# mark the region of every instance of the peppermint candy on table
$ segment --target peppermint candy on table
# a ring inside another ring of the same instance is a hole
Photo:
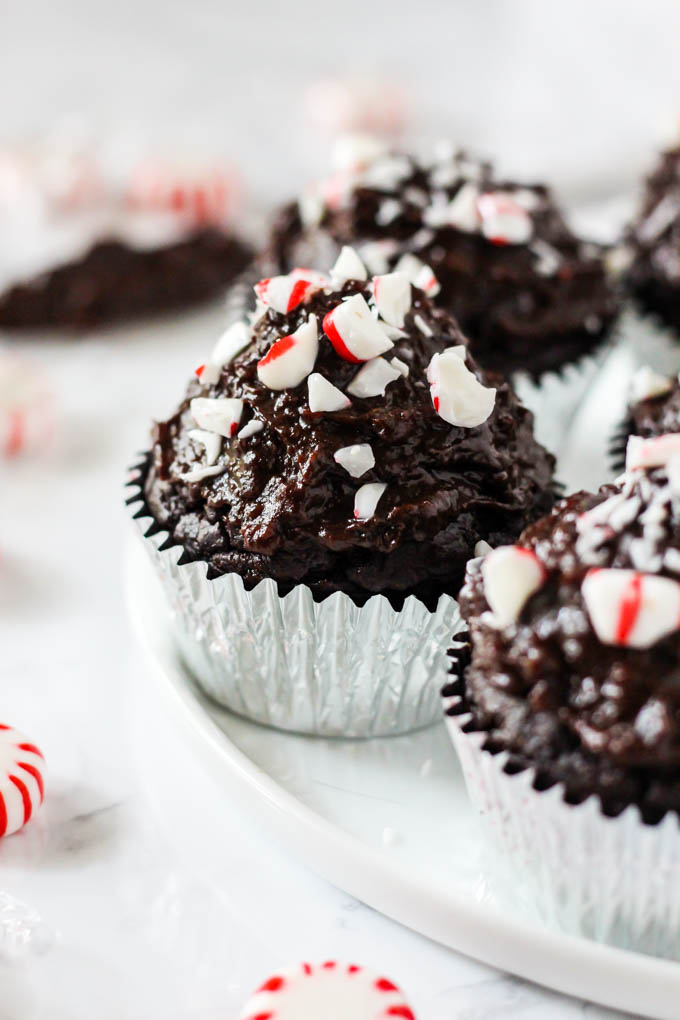
[[[0,457],[13,458],[25,453],[35,452],[44,447],[51,437],[54,427],[53,400],[42,374],[30,361],[26,361],[5,350],[0,350]]]
[[[400,328],[404,327],[404,318],[411,307],[411,283],[404,273],[394,272],[389,274],[376,276],[372,279],[371,288],[376,307],[381,318],[390,325]]]
[[[668,393],[672,388],[672,383],[669,378],[656,372],[650,366],[641,366],[635,373],[632,379],[630,389],[630,398],[634,402],[650,399]]]
[[[394,364],[399,359],[392,359],[392,362],[387,362],[383,357],[377,357],[365,363],[353,378],[347,387],[347,392],[359,398],[365,398],[384,395],[387,385],[403,376],[402,363]]]
[[[358,363],[367,361],[391,349],[394,345],[374,317],[363,295],[356,294],[343,301],[323,317],[323,330],[338,354],[347,361]]]
[[[128,191],[128,199],[131,205],[136,208],[162,212],[172,212],[199,226],[223,223],[226,219],[230,199],[236,189],[234,177],[218,166],[181,166],[149,161],[140,165],[133,174]]]
[[[404,253],[395,266],[395,272],[404,274],[412,285],[424,291],[428,297],[435,297],[439,292],[441,287],[432,269],[416,256],[411,253]]]
[[[202,383],[211,385],[216,383],[219,379],[222,369],[227,365],[250,343],[251,335],[247,323],[239,321],[232,324],[222,335],[218,340],[212,353],[210,361],[196,369],[196,374]]]
[[[339,287],[349,280],[354,280],[365,281],[367,278],[367,270],[354,248],[347,246],[343,246],[339,255],[330,273],[332,281],[335,286]]]
[[[313,370],[318,352],[318,331],[316,315],[312,314],[294,333],[275,341],[265,356],[257,364],[257,375],[264,385],[273,390],[281,390],[297,386],[307,378]]]
[[[353,477],[360,477],[375,466],[375,458],[370,444],[365,443],[363,444],[356,444],[338,449],[334,455],[334,460],[348,472]]]
[[[354,511],[354,518],[361,521],[366,521],[370,519],[374,516],[377,505],[387,487],[386,483],[374,482],[376,483],[367,483],[360,487],[355,494]]]
[[[328,381],[319,373],[312,373],[308,378],[308,399],[310,411],[314,413],[323,412],[332,412],[346,409],[351,406],[351,401],[344,393]]]
[[[255,284],[254,289],[259,300],[265,305],[282,314],[287,314],[310,297],[314,293],[328,285],[328,278],[323,274],[311,269],[295,268],[289,274],[264,279]]]
[[[518,546],[502,546],[486,553],[481,567],[485,597],[492,613],[494,623],[501,628],[517,621],[526,602],[544,583],[546,576],[545,569],[532,551]]]
[[[626,452],[626,472],[637,469],[667,466],[671,460],[680,456],[680,433],[668,433],[659,436],[647,439],[637,436],[631,436],[628,441]]]
[[[200,429],[217,434],[228,439],[237,433],[243,410],[243,400],[234,398],[193,398],[190,403],[190,410],[195,422]]]
[[[469,428],[479,426],[488,419],[494,409],[496,390],[483,386],[465,364],[466,348],[460,345],[433,356],[427,370],[427,377],[430,384],[434,410],[451,425]]]
[[[481,220],[481,232],[488,240],[497,245],[506,245],[525,244],[531,239],[533,232],[533,222],[529,213],[511,192],[489,192],[480,196],[477,202],[477,206]]]
[[[248,1002],[240,1015],[240,1020],[395,1020],[416,1020],[415,1016],[398,987],[391,981],[358,965],[328,961],[320,964],[304,963],[281,970],[265,982]]]
[[[582,584],[582,594],[590,620],[598,638],[603,644],[642,649],[648,648],[680,628],[680,583],[666,577],[622,569],[597,568],[589,570]]]
[[[10,835],[25,826],[44,799],[44,782],[45,762],[41,751],[22,734],[9,726],[0,723],[0,837]]]

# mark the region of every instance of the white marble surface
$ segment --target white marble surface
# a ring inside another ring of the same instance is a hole
[[[235,1016],[251,990],[267,973],[286,962],[334,957],[363,961],[403,984],[420,1020],[492,1020],[510,1015],[518,1020],[571,1020],[576,1017],[613,1018],[614,1013],[559,996],[480,966],[388,921],[315,876],[282,853],[225,801],[211,778],[177,740],[153,700],[124,615],[121,590],[121,548],[126,519],[121,503],[121,481],[132,452],[143,444],[150,415],[168,411],[201,352],[210,346],[223,312],[218,307],[171,323],[113,331],[73,342],[25,341],[18,345],[48,371],[60,405],[54,449],[42,457],[1,467],[0,662],[1,715],[42,745],[48,760],[48,796],[43,810],[23,832],[0,843],[0,1020],[219,1020]]]

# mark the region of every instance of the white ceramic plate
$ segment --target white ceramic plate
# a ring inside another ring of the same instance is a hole
[[[175,654],[162,594],[141,546],[132,537],[127,559],[127,596],[130,613],[161,702],[171,715],[180,734],[204,760],[223,787],[225,799],[238,802],[285,847],[326,878],[379,911],[444,944],[500,968],[566,993],[663,1020],[678,1020],[680,996],[680,965],[615,949],[546,929],[510,897],[513,890],[489,887],[483,865],[483,845],[477,820],[467,802],[462,777],[443,725],[403,737],[360,741],[323,740],[271,731],[228,714],[202,695]]]

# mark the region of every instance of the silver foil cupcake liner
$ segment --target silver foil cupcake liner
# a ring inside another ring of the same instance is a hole
[[[446,716],[447,726],[464,773],[469,798],[481,815],[499,876],[510,877],[515,897],[529,901],[546,925],[615,946],[674,959],[680,958],[680,884],[677,879],[680,850],[680,819],[670,812],[656,825],[645,824],[637,807],[631,806],[615,818],[605,816],[595,794],[579,805],[568,804],[562,783],[545,790],[536,789],[537,774],[529,768],[514,774],[507,772],[508,753],[492,753],[484,748],[485,732],[464,732],[471,719],[458,696],[446,699],[446,707],[461,710],[463,714]]]
[[[400,612],[395,610],[385,596],[375,595],[359,608],[346,594],[337,592],[316,603],[309,588],[302,583],[281,597],[273,580],[265,579],[248,591],[237,573],[209,579],[207,562],[183,562],[183,548],[170,543],[167,532],[159,531],[146,506],[141,489],[144,467],[137,469],[131,482],[139,491],[130,501],[137,528],[164,588],[172,619],[174,638],[181,655],[203,691],[229,710],[270,727],[323,736],[368,737],[399,734],[428,725],[441,718],[440,690],[447,678],[447,649],[460,624],[457,602],[442,594],[433,613],[416,596],[407,597]]]
[[[534,433],[538,441],[553,453],[559,454],[566,439],[571,425],[584,400],[599,374],[613,347],[612,341],[605,341],[593,352],[572,363],[567,364],[559,370],[544,373],[536,380],[524,371],[511,373],[510,382],[520,400],[534,415]]]

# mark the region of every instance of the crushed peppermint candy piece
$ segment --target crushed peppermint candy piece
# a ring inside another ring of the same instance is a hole
[[[388,198],[383,200],[378,209],[375,216],[376,223],[380,226],[387,226],[390,224],[402,214],[403,208],[402,204],[398,199]]]
[[[333,284],[337,287],[339,287],[349,280],[354,280],[365,281],[367,278],[367,270],[354,248],[347,246],[343,246],[339,255],[330,273]]]
[[[328,280],[324,275],[311,269],[295,268],[289,274],[264,279],[255,284],[254,289],[258,298],[265,306],[270,307],[282,314],[288,314],[300,304],[308,300],[310,296],[328,285]]]
[[[593,627],[599,640],[605,644],[642,649],[646,649],[680,628],[680,583],[668,578],[624,569],[595,569],[589,571],[582,584],[582,594]]]
[[[190,404],[191,413],[197,425],[201,429],[229,438],[237,433],[243,410],[243,400],[234,398],[193,398]]]
[[[630,392],[631,400],[635,402],[650,399],[668,393],[672,388],[672,383],[669,378],[658,373],[648,366],[641,366],[635,373],[631,382]]]
[[[346,964],[330,960],[319,964],[305,963],[279,971],[265,982],[248,1002],[240,1015],[239,1020],[344,1020],[416,1020],[401,991],[392,981],[355,964]]]
[[[527,244],[533,235],[533,222],[528,212],[511,192],[488,192],[479,197],[477,205],[481,219],[481,232],[488,240],[497,245]]]
[[[365,443],[363,444],[357,444],[342,448],[337,450],[334,455],[334,460],[340,465],[353,477],[359,477],[375,466],[375,458],[371,446]]]
[[[264,428],[264,423],[256,418],[252,418],[238,433],[237,438],[242,440],[248,438],[249,438],[258,433]]]
[[[429,217],[425,221],[434,226],[449,226],[463,232],[472,233],[478,230],[480,225],[480,215],[477,205],[479,190],[473,182],[467,182],[462,185],[448,204],[440,207],[432,206],[428,209]]]
[[[359,398],[365,398],[384,395],[387,385],[402,377],[401,370],[381,357],[377,357],[365,363],[347,386],[347,392]]]
[[[484,587],[484,593],[492,614],[495,625],[502,628],[517,621],[527,601],[544,583],[546,576],[545,569],[533,551],[517,546],[501,546],[486,554],[481,568]]]
[[[460,345],[433,356],[427,369],[427,377],[430,384],[433,403],[436,413],[451,425],[469,428],[479,426],[488,419],[492,412],[495,404],[496,390],[483,386],[465,364],[466,348]]]
[[[214,348],[209,362],[198,367],[195,373],[201,382],[208,385],[215,385],[219,380],[222,368],[226,367],[251,341],[251,335],[247,323],[239,321],[234,323],[221,335]]]
[[[390,325],[401,329],[404,325],[404,318],[411,307],[411,283],[405,274],[396,272],[385,275],[375,276],[372,281],[371,288],[376,307],[381,318]]]
[[[347,361],[358,363],[367,361],[389,350],[394,346],[392,341],[387,337],[379,322],[374,318],[366,301],[362,294],[355,294],[338,305],[323,318],[323,330],[338,354]]]
[[[397,154],[384,154],[374,161],[362,171],[360,180],[362,185],[387,192],[394,192],[403,180],[411,176],[414,168],[412,163],[408,156]]]
[[[670,460],[680,456],[680,434],[674,433],[670,433],[647,439],[637,436],[630,436],[627,446],[626,455],[626,472],[632,471],[636,469],[667,466]]]
[[[199,482],[222,473],[226,470],[226,465],[215,465],[211,466],[198,466],[180,475],[180,479],[185,482],[190,483]]]
[[[422,290],[430,297],[436,296],[441,288],[432,269],[416,256],[407,252],[402,255],[396,265],[394,271],[405,275],[411,284]]]
[[[359,255],[372,275],[388,273],[390,260],[396,255],[399,249],[399,243],[395,240],[388,238],[363,243],[359,249]]]
[[[390,365],[398,371],[404,377],[408,377],[410,371],[410,367],[403,361],[397,357],[390,358]]]
[[[420,314],[414,315],[414,323],[419,330],[424,336],[429,337],[433,336],[433,331]]]
[[[374,482],[376,483],[367,483],[360,487],[355,494],[354,513],[354,518],[358,520],[365,521],[370,519],[374,516],[377,505],[387,487],[386,483]]]
[[[205,451],[205,459],[207,465],[214,465],[220,453],[222,445],[222,437],[220,434],[202,429],[194,429],[188,431],[188,437],[195,442],[203,446]]]
[[[312,373],[308,379],[308,399],[310,411],[314,413],[325,412],[332,412],[347,409],[351,404],[350,399],[340,390],[323,377],[320,373]]]
[[[0,724],[0,837],[11,835],[23,827],[31,818],[44,799],[44,783],[45,763],[43,753],[21,733],[5,724]]]
[[[474,549],[474,556],[478,558],[484,557],[489,553],[493,551],[493,547],[489,543],[484,540],[480,540],[476,542]]]
[[[318,331],[316,315],[312,314],[294,333],[275,341],[265,356],[257,364],[257,375],[264,385],[273,390],[281,390],[294,387],[303,382],[312,371],[318,354]]]

